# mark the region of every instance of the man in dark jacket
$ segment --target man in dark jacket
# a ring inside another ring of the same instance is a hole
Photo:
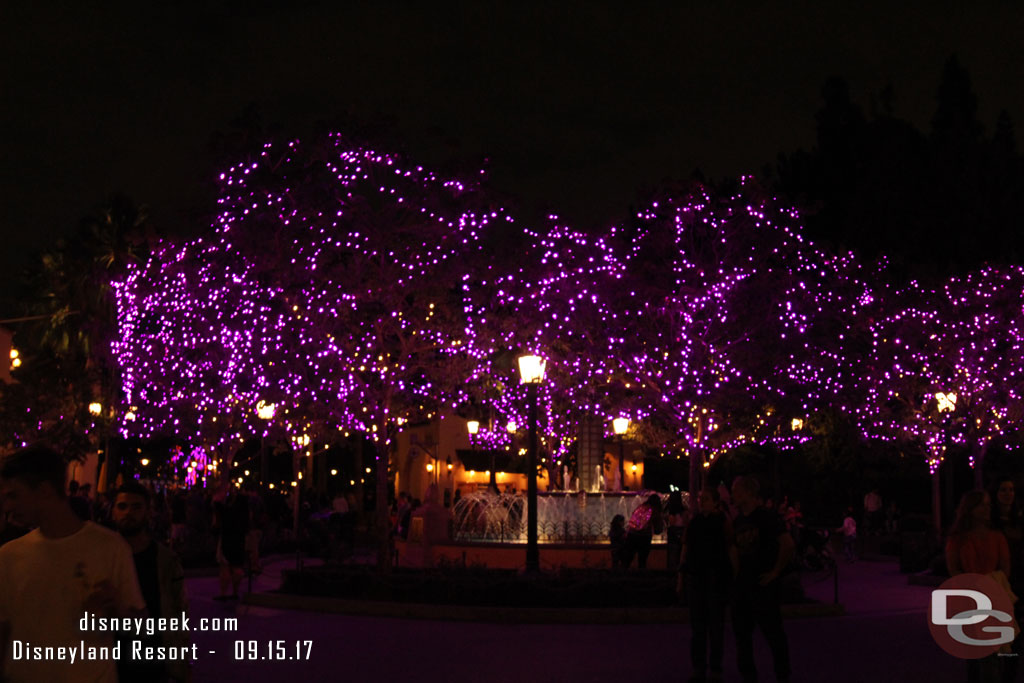
[[[733,622],[738,658],[738,667],[745,682],[757,681],[757,675],[753,653],[753,632],[756,625],[761,629],[772,651],[776,678],[780,683],[789,681],[791,673],[788,646],[782,623],[779,577],[793,556],[793,542],[778,515],[760,505],[758,481],[751,477],[738,477],[732,484],[732,500],[740,512],[733,521],[733,525],[739,563],[736,584],[736,595],[733,611]]]

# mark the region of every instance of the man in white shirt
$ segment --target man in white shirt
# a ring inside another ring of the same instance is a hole
[[[138,584],[130,547],[117,533],[76,517],[65,495],[66,462],[59,454],[45,447],[30,447],[5,458],[0,466],[0,484],[6,509],[19,524],[34,528],[31,532],[0,547],[0,640],[6,657],[0,666],[0,678],[15,683],[22,681],[91,681],[117,683],[115,641],[111,632],[79,628],[87,614],[99,618],[141,616],[146,611]],[[122,649],[120,657],[131,656]]]

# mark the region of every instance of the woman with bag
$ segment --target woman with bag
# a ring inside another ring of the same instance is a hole
[[[658,494],[651,494],[643,503],[634,510],[628,523],[626,541],[623,553],[623,564],[625,568],[630,567],[634,554],[637,558],[638,568],[645,569],[654,534],[663,534],[664,528],[661,500]]]

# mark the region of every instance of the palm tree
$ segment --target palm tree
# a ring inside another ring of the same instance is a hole
[[[22,330],[22,346],[29,355],[37,355],[37,364],[59,366],[59,373],[49,376],[58,385],[32,387],[29,395],[48,396],[51,404],[59,393],[63,398],[57,402],[69,419],[60,421],[60,430],[54,425],[49,431],[86,430],[94,420],[87,412],[88,403],[98,400],[104,407],[102,425],[115,401],[118,383],[115,365],[110,355],[111,343],[117,332],[117,319],[111,283],[126,272],[128,265],[145,257],[153,237],[146,210],[122,195],[116,195],[83,219],[76,234],[67,240],[58,240],[52,248],[41,255],[38,267],[28,277],[28,302],[25,320],[31,324]],[[26,375],[23,380],[31,382],[33,377]]]

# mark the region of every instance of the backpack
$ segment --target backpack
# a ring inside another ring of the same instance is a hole
[[[653,511],[652,508],[645,504],[641,504],[633,512],[628,523],[628,527],[629,531],[651,533]]]

